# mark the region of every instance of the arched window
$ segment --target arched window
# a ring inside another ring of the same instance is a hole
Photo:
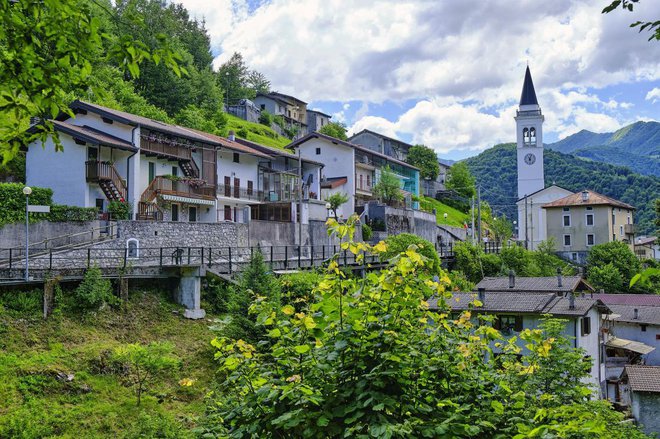
[[[529,144],[530,142],[530,132],[528,128],[524,128],[522,132],[523,138],[523,143],[525,144]]]
[[[529,132],[530,132],[530,143],[535,144],[536,142],[536,132],[535,128],[532,127]]]
[[[139,242],[136,238],[131,238],[126,241],[126,255],[128,259],[138,259],[139,257]]]

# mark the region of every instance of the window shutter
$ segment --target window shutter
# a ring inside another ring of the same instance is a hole
[[[583,318],[582,319],[581,330],[581,334],[582,336],[590,334],[591,330],[591,321],[590,317],[585,317]]]
[[[515,326],[514,328],[516,332],[521,332],[523,329],[523,317],[521,316],[516,316],[515,319]]]
[[[501,329],[501,322],[498,316],[496,316],[494,321],[493,322],[493,328],[499,330]]]

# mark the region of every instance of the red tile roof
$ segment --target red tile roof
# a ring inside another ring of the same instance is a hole
[[[616,294],[605,293],[601,294],[593,294],[594,298],[598,298],[604,303],[608,305],[610,304],[615,305],[627,305],[650,306],[660,306],[660,295],[650,294]]]
[[[580,191],[555,201],[544,205],[543,208],[565,207],[576,206],[608,205],[632,210],[636,209],[633,206],[604,195],[588,190]],[[583,191],[588,194],[586,201],[583,198]]]

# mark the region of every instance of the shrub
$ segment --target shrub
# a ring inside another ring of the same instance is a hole
[[[131,205],[124,201],[111,201],[108,206],[108,211],[110,214],[112,219],[119,220],[126,220],[130,219],[131,215]]]
[[[313,291],[322,279],[323,277],[320,273],[313,271],[301,271],[301,272],[283,275],[278,279],[280,287],[281,300],[283,304],[289,304],[294,306],[298,311],[314,300],[313,295]]]
[[[205,304],[204,308],[208,309],[212,312],[218,314],[222,314],[229,311],[229,304],[234,293],[234,287],[228,282],[213,278],[209,278],[207,287],[202,290],[202,299],[205,300]]]
[[[22,191],[25,185],[20,183],[0,183],[0,225],[15,223],[25,222],[25,212],[26,198]],[[52,190],[46,188],[32,187],[32,193],[29,198],[30,204],[43,205],[51,205]],[[30,213],[30,222],[36,222],[48,218],[48,214]]]
[[[120,300],[114,295],[110,280],[102,277],[102,272],[96,265],[86,270],[83,280],[78,287],[74,290],[72,300],[73,300],[72,307],[79,310],[85,310],[98,309],[102,307],[106,304],[116,304]]]
[[[97,217],[98,212],[96,207],[83,208],[75,206],[61,205],[51,205],[50,214],[47,220],[54,222],[79,221],[94,221]]]
[[[429,259],[429,261],[425,267],[433,274],[438,274],[441,270],[441,262],[433,244],[417,235],[406,233],[390,236],[385,241],[388,249],[380,256],[386,260],[391,259],[403,252],[406,252],[411,245],[417,246],[417,250],[420,254]]]
[[[180,362],[178,358],[172,354],[174,346],[170,343],[165,343],[153,342],[148,345],[143,345],[138,343],[121,346],[115,349],[113,357],[114,360],[120,362],[126,366],[125,376],[129,382],[135,389],[137,400],[137,406],[141,405],[141,398],[143,393],[161,376],[179,366]]]
[[[453,249],[455,260],[455,268],[465,274],[468,280],[472,282],[478,282],[485,276],[491,276],[495,275],[500,271],[501,265],[501,261],[498,255],[494,254],[485,254],[480,246],[467,242],[454,243]]]
[[[604,268],[608,263],[616,268],[622,277],[623,288],[628,291],[628,285],[632,277],[641,270],[641,264],[639,260],[632,251],[627,244],[620,241],[614,241],[608,243],[600,244],[593,246],[587,257],[588,273],[592,273],[595,267]],[[611,284],[610,289],[616,286]],[[592,275],[589,275],[590,280]]]
[[[38,314],[42,312],[42,298],[43,292],[38,289],[30,291],[8,291],[0,295],[0,305],[5,308],[21,314]]]
[[[237,130],[236,135],[244,139],[247,139],[248,135],[248,131],[247,128],[243,127],[241,127],[241,128]]]
[[[623,291],[624,283],[623,277],[617,267],[615,267],[612,263],[608,263],[602,266],[595,266],[590,269],[588,273],[588,278],[590,283],[597,291],[602,289],[607,293],[615,293]]]
[[[362,237],[364,241],[369,241],[373,235],[373,231],[371,227],[367,224],[363,223],[361,227],[362,231]]]
[[[259,117],[259,123],[268,127],[272,125],[273,121],[273,117],[271,113],[270,113],[266,110],[261,110],[261,113]]]

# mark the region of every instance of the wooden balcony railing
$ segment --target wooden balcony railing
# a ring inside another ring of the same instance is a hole
[[[177,180],[166,178],[162,176],[157,176],[154,179],[143,193],[141,197],[141,202],[151,202],[159,195],[174,195],[209,200],[215,200],[216,196],[216,191],[215,187],[209,186],[198,187],[184,180]]]
[[[144,135],[141,139],[141,150],[148,154],[150,153],[159,156],[181,160],[192,160],[192,151],[190,148],[179,145],[175,145],[152,140],[151,140],[149,136]]]
[[[633,224],[628,224],[624,225],[624,233],[627,235],[633,235],[637,234],[637,225]]]
[[[117,193],[116,194],[117,198],[127,200],[127,188],[124,180],[112,163],[105,161],[91,160],[86,162],[86,180],[89,182],[100,183],[103,187],[105,183],[110,183],[112,187],[107,189]]]

